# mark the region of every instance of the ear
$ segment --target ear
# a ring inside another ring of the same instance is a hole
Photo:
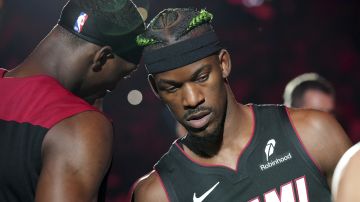
[[[222,74],[223,78],[227,78],[229,75],[231,71],[231,62],[230,55],[227,50],[223,49],[221,49],[218,55],[219,58],[219,62],[222,70]]]
[[[114,58],[114,53],[113,55],[112,48],[109,46],[104,46],[96,52],[94,57],[93,60],[92,70],[95,72],[98,72],[102,70],[104,65],[105,65],[108,59]]]
[[[149,74],[147,78],[148,78],[148,81],[150,85],[152,90],[156,97],[160,99],[159,97],[158,90],[156,85],[154,76],[151,74]]]

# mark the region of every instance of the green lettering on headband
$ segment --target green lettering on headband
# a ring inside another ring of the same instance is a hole
[[[201,9],[201,10],[198,15],[193,18],[189,24],[187,31],[189,31],[196,27],[197,27],[202,24],[204,24],[210,22],[213,18],[213,14],[212,14],[204,9]]]
[[[150,38],[146,38],[140,35],[139,34],[136,38],[136,42],[138,46],[147,46],[157,43],[158,41],[154,39]]]

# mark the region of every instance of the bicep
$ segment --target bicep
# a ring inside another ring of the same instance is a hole
[[[344,165],[340,165],[340,167],[336,169],[342,168],[340,169],[340,173],[341,171],[340,178],[336,179],[335,183],[338,183],[336,187],[338,188],[336,189],[335,190],[333,185],[333,195],[336,202],[355,201],[359,201],[360,199],[360,191],[359,193],[358,189],[360,186],[360,174],[358,171],[358,169],[360,165],[360,153],[357,147],[357,153],[350,157],[349,161],[347,162],[339,161],[346,164]]]
[[[85,112],[63,121],[52,128],[45,137],[43,144],[43,148],[42,152],[43,160],[41,172],[38,183],[36,193],[36,201],[96,201],[99,188],[102,180],[108,169],[111,160],[112,142],[112,129],[110,123],[107,123],[107,120],[96,112]]]

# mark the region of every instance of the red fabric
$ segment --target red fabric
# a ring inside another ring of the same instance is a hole
[[[55,124],[64,119],[84,111],[93,110],[98,110],[67,90],[56,80],[50,76],[40,75],[22,78],[4,77],[6,70],[0,68],[0,119],[8,121],[15,121],[21,123],[29,123],[47,128],[51,128]]]

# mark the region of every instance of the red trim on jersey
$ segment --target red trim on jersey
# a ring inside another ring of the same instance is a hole
[[[136,187],[138,184],[143,178],[142,176],[141,178],[140,178],[134,183],[133,184],[131,187],[129,194],[128,193],[129,199],[132,199],[133,198]],[[154,173],[156,174],[157,178],[159,178],[161,185],[163,189],[166,194],[168,202],[170,202],[170,198],[166,188],[165,187],[165,186],[161,177],[158,172],[154,169]]]
[[[204,167],[223,167],[230,170],[234,172],[237,172],[238,170],[239,162],[242,155],[245,150],[246,152],[246,150],[251,143],[253,139],[255,131],[255,127],[256,123],[255,118],[255,113],[253,107],[253,105],[249,104],[251,105],[247,105],[250,107],[252,114],[252,121],[253,119],[252,127],[252,131],[251,136],[245,147],[241,150],[237,161],[236,168],[234,169],[228,166],[219,164],[203,163],[197,161],[187,154],[178,143],[179,142],[175,141],[175,144],[184,155],[190,160],[194,163]]]
[[[293,180],[295,182],[296,188],[298,199],[299,202],[300,200],[300,194],[298,190],[298,186],[297,181],[298,181],[303,178],[304,180],[306,196],[307,200],[306,198],[306,202],[309,202],[309,194],[308,196],[309,191],[308,184],[306,178],[306,176],[304,175],[302,176],[297,178]]]
[[[309,157],[314,164],[316,166],[320,173],[322,173],[324,175],[323,171],[321,170],[319,165],[318,164],[314,159],[305,146],[301,139],[299,134],[297,130],[289,113],[288,108],[289,107],[285,107],[288,118],[295,133],[300,143],[302,148],[303,148],[305,152]]]
[[[0,119],[8,121],[13,121],[21,123],[28,123],[41,126],[46,128],[50,128],[57,123],[62,120],[69,117],[84,111],[94,110],[98,111],[97,109],[67,90],[56,80],[50,76],[42,75],[33,76],[20,78],[16,77],[10,77],[0,78],[0,93],[1,97],[0,112]],[[0,75],[4,75],[5,71],[0,69]]]
[[[7,70],[0,68],[0,78],[4,77],[4,76],[7,71]]]
[[[244,148],[240,153],[238,158],[236,170],[237,171],[238,169],[240,158],[245,150],[247,149],[253,140],[253,138],[255,135],[256,121],[254,109],[252,104],[247,105],[250,107],[252,115],[252,129],[251,136],[248,142]]]

